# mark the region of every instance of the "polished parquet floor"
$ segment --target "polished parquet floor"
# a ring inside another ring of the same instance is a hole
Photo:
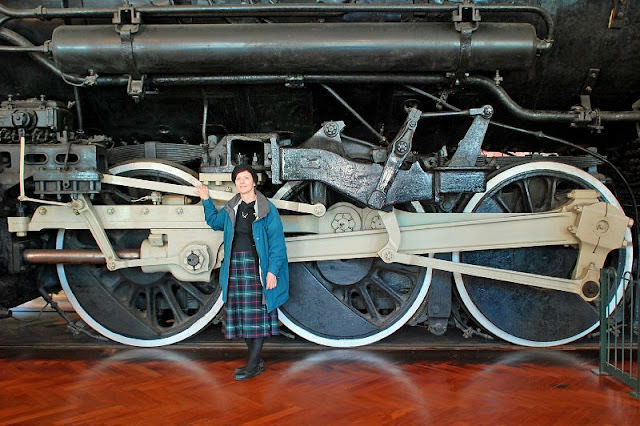
[[[523,424],[564,425],[640,425],[640,401],[630,396],[628,387],[607,376],[598,376],[591,371],[598,363],[597,350],[576,348],[537,350],[496,346],[474,350],[456,345],[430,350],[398,350],[402,345],[380,345],[350,350],[327,349],[310,344],[288,346],[272,339],[265,346],[266,371],[256,378],[243,382],[233,381],[232,370],[243,362],[244,350],[242,344],[180,344],[160,349],[129,348],[108,342],[93,342],[83,337],[70,337],[65,325],[57,319],[40,317],[34,322],[18,322],[20,318],[0,320],[0,424],[173,425],[226,425],[251,424],[290,425],[394,424],[403,425],[519,425]],[[27,335],[41,336],[37,341],[25,339]]]

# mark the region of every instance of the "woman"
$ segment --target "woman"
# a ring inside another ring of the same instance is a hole
[[[218,211],[209,197],[208,188],[204,185],[198,187],[198,194],[203,201],[205,219],[211,228],[224,231],[224,258],[221,265],[220,276],[220,283],[225,304],[225,317],[223,323],[223,331],[227,339],[244,338],[249,352],[247,365],[236,369],[234,379],[243,380],[259,375],[264,369],[264,362],[260,357],[264,337],[279,334],[277,308],[287,301],[289,293],[289,281],[288,262],[282,224],[277,208],[262,194],[256,190],[257,175],[253,169],[246,165],[238,165],[233,169],[232,178],[238,193]]]

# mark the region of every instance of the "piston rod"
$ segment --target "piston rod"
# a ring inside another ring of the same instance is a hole
[[[50,264],[102,264],[106,263],[105,257],[98,248],[94,250],[88,249],[65,249],[61,250],[47,249],[28,249],[23,251],[23,258],[27,263]],[[140,259],[140,249],[122,249],[115,251],[120,259]]]

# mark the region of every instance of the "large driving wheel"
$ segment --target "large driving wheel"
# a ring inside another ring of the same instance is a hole
[[[139,268],[127,268],[111,272],[103,265],[68,265],[58,264],[57,271],[64,291],[76,311],[84,321],[101,334],[115,341],[132,346],[153,347],[175,343],[193,335],[208,325],[222,307],[221,293],[216,272],[209,283],[186,282],[175,279],[170,273],[145,273]],[[112,174],[178,184],[198,185],[199,181],[188,171],[181,167],[161,162],[139,161],[116,166],[110,170]],[[61,230],[58,234],[56,248],[95,249],[96,244],[90,232],[85,230]],[[148,235],[148,230],[109,230],[108,235],[115,249],[139,248],[141,243]],[[145,196],[144,190],[124,190],[120,188],[113,191],[108,199],[114,202],[130,201]]]
[[[476,321],[496,336],[516,344],[541,347],[565,344],[585,336],[599,325],[599,302],[588,303],[575,294],[458,274],[454,275],[458,292],[466,308]],[[603,200],[620,208],[615,196],[599,181],[589,174],[572,166],[553,162],[532,162],[515,166],[500,172],[488,181],[485,192],[473,195],[463,212],[491,213],[542,212],[551,210],[568,201],[567,194],[574,189],[595,189]],[[557,246],[507,249],[454,253],[453,259],[466,263],[570,279],[577,257],[577,249],[573,247]],[[614,267],[620,277],[631,269],[633,254],[632,245],[628,244],[626,248],[611,252],[604,266]],[[610,292],[619,300],[624,287],[622,281],[613,286]],[[625,239],[630,242],[632,236],[628,230]],[[609,302],[611,310],[615,303],[612,298]]]
[[[378,258],[293,263],[289,264],[290,276],[290,299],[280,310],[280,321],[299,336],[316,343],[336,347],[351,347],[370,344],[390,335],[411,319],[421,305],[427,293],[431,279],[431,269],[399,264],[386,264]],[[313,195],[314,187],[309,183],[289,182],[276,193],[275,198],[309,202],[317,202]],[[345,221],[345,213],[336,213],[336,221]],[[366,218],[353,217],[355,223],[366,222]]]

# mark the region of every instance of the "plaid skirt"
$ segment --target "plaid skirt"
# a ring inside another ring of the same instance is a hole
[[[252,251],[241,251],[232,253],[229,276],[228,291],[223,327],[224,334],[227,339],[242,338],[255,338],[279,334],[277,309],[268,314],[266,306],[263,302],[263,290],[259,274],[258,265]]]

